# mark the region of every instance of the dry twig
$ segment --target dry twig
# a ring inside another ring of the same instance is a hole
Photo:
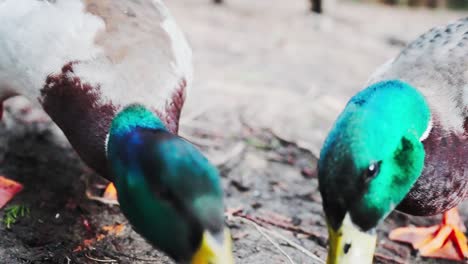
[[[127,255],[127,254],[115,251],[112,251],[113,254],[130,259],[136,261],[134,260],[145,262],[159,262],[162,260],[155,258],[146,258],[136,257],[131,255]]]
[[[300,251],[304,254],[319,262],[320,263],[325,263],[324,261],[317,256],[300,245],[290,240],[281,234],[272,230],[268,230],[268,228],[266,231],[280,239],[281,239],[291,246],[291,247],[295,248]]]
[[[269,236],[265,233],[266,229],[258,225],[258,224],[251,220],[246,218],[242,218],[242,220],[247,222],[254,226],[257,230],[261,234],[272,244],[285,256],[286,256],[289,261],[291,264],[295,264],[295,263],[289,255],[282,249],[280,245],[276,242]]]
[[[102,259],[104,260],[94,258],[90,256],[87,254],[85,254],[85,257],[91,260],[102,263],[117,263],[117,260],[109,259]]]
[[[300,251],[304,254],[310,257],[316,261],[320,263],[325,263],[324,261],[314,254],[298,244],[290,240],[284,236],[272,230],[265,228],[263,224],[269,224],[292,232],[301,233],[310,236],[312,235],[316,237],[320,237],[308,231],[303,230],[298,227],[293,226],[285,223],[277,223],[272,220],[269,220],[254,216],[249,215],[244,213],[242,209],[232,209],[227,212],[228,219],[231,217],[238,217],[249,222],[255,224],[255,226],[258,230],[260,228],[279,239],[281,239],[287,243],[290,246]],[[262,234],[268,238],[266,234]],[[302,232],[297,232],[299,230]]]
[[[322,239],[323,237],[321,235],[301,228],[284,222],[285,221],[274,221],[274,220],[261,217],[257,216],[252,216],[244,213],[242,209],[238,209],[235,211],[231,212],[232,215],[251,220],[262,226],[264,226],[264,224],[268,224],[291,232],[305,235],[314,238],[318,239]]]
[[[117,200],[113,200],[104,198],[97,196],[92,195],[89,191],[86,191],[86,195],[88,199],[100,202],[101,203],[111,205],[119,205],[118,201]]]

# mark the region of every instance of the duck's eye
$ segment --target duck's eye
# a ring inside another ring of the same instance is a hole
[[[366,174],[366,180],[369,180],[373,178],[379,173],[380,167],[382,161],[377,161],[379,162],[372,162],[367,169]]]

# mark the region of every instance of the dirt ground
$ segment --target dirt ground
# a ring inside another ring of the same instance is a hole
[[[325,1],[325,15],[318,16],[307,13],[307,1],[257,0],[228,0],[225,6],[214,6],[207,0],[172,0],[167,3],[191,42],[194,50],[196,81],[188,99],[181,123],[181,134],[198,145],[220,169],[226,194],[226,209],[243,208],[243,217],[250,217],[267,228],[261,230],[242,217],[230,217],[226,221],[233,233],[236,263],[289,263],[287,257],[266,238],[270,236],[295,263],[324,263],[327,237],[315,172],[316,158],[328,129],[350,96],[361,88],[372,71],[397,53],[406,43],[434,25],[444,24],[468,13],[420,9],[406,9],[330,1]],[[97,192],[104,182],[81,162],[59,130],[38,110],[30,110],[24,100],[14,99],[8,102],[4,119],[0,124],[0,174],[21,181],[26,187],[10,204],[29,207],[29,212],[9,228],[0,223],[0,263],[172,263],[151,247],[131,229],[117,206],[105,205],[87,198],[86,190]],[[451,263],[420,258],[410,247],[389,241],[386,236],[392,228],[409,224],[428,225],[441,218],[421,218],[393,213],[379,229],[379,241],[376,263]],[[104,227],[121,223],[125,227],[119,235],[107,234]],[[463,204],[460,211],[468,225],[468,206]],[[83,247],[85,239],[92,242],[90,246]],[[301,252],[300,247],[306,249],[308,254]],[[286,243],[279,235],[291,241]]]

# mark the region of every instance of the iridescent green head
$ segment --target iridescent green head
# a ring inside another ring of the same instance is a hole
[[[330,234],[329,263],[347,263],[352,255],[361,259],[366,256],[372,258],[374,246],[368,245],[370,252],[360,247],[365,239],[358,234],[369,233],[369,244],[375,243],[373,229],[402,201],[422,172],[425,154],[421,139],[430,126],[430,111],[424,97],[414,88],[408,84],[397,80],[392,80],[374,84],[355,95],[348,103],[334,125],[325,142],[320,155],[319,166],[319,185]],[[349,233],[345,229],[356,229]],[[361,241],[353,243],[357,238]]]
[[[107,154],[110,168],[115,177],[115,184],[121,209],[137,232],[154,245],[166,253],[178,262],[189,263],[232,263],[230,235],[224,226],[223,211],[223,194],[217,169],[191,144],[183,139],[169,132],[159,118],[143,106],[131,105],[120,112],[114,119],[111,126],[107,146]]]

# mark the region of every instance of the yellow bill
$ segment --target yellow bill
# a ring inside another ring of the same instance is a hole
[[[202,242],[198,250],[192,259],[191,264],[233,264],[234,262],[232,254],[232,245],[231,236],[229,230],[226,228],[222,237],[222,241],[220,241],[213,236],[210,232],[204,231],[203,235]]]
[[[329,249],[327,261],[327,264],[372,264],[374,252],[376,247],[377,235],[362,231],[352,223],[350,216],[348,213],[345,217],[341,226],[338,230],[334,230],[330,226],[328,227],[329,233]]]

